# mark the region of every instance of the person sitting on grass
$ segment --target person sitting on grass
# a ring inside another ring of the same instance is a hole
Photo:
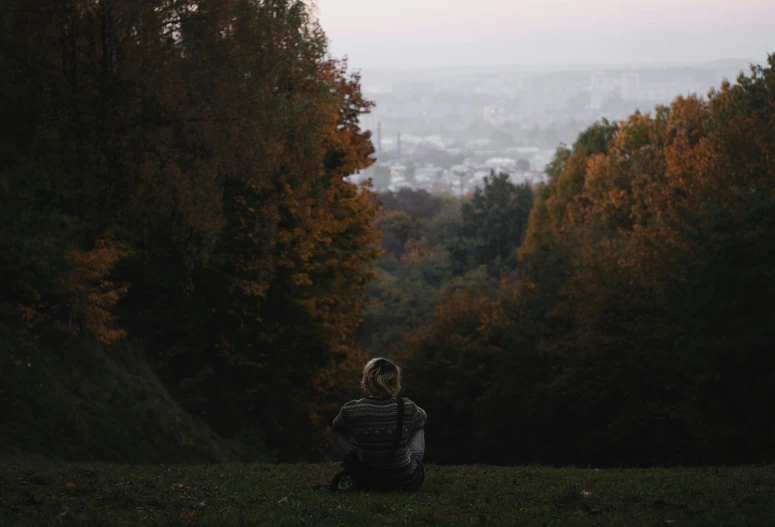
[[[344,404],[333,424],[333,430],[339,434],[339,443],[345,457],[339,472],[332,483],[331,490],[348,490],[356,488],[370,488],[380,490],[417,490],[423,483],[425,474],[423,464],[425,446],[424,429],[427,418],[426,412],[409,399],[398,396],[401,388],[401,369],[390,360],[383,358],[374,358],[365,365],[361,385],[367,397]]]

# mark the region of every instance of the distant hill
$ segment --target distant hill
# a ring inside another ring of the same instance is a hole
[[[184,411],[163,387],[137,345],[123,343],[108,347],[83,338],[61,336],[55,341],[42,339],[25,342],[0,325],[0,458],[26,457],[30,455],[59,460],[128,462],[135,463],[213,462],[237,459],[269,459],[261,452],[259,440],[252,443],[258,452],[243,452],[216,434],[205,424]]]
[[[747,68],[751,64],[761,64],[765,62],[764,58],[759,60],[753,59],[744,59],[721,59],[700,64],[699,67],[708,68],[726,69],[729,68]]]

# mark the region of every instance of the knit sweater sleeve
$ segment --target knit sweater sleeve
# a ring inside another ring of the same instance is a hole
[[[352,405],[355,402],[351,402],[344,405],[336,417],[333,422],[333,430],[338,433],[348,435],[349,431],[349,426],[347,412],[348,414],[348,406]]]
[[[419,430],[424,428],[427,421],[427,414],[423,409],[416,405],[416,412],[412,424],[411,430],[414,431]]]

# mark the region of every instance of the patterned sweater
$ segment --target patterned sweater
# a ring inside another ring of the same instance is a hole
[[[395,455],[391,457],[396,429],[398,408],[396,398],[386,398],[369,397],[346,403],[333,423],[334,430],[348,438],[356,447],[362,460],[370,464],[387,486],[397,488],[409,488],[422,483],[423,472],[417,460],[411,458],[407,446],[409,440],[416,431],[424,428],[427,418],[426,412],[409,399],[404,398],[404,418],[400,441]]]

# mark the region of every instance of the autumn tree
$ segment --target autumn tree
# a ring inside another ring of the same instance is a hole
[[[306,455],[322,446],[322,427],[341,392],[352,388],[352,373],[361,356],[352,336],[361,314],[361,295],[372,272],[368,263],[378,255],[378,234],[371,225],[378,206],[368,187],[352,185],[344,178],[371,165],[373,150],[368,133],[359,129],[358,118],[372,105],[360,94],[359,77],[347,74],[347,66],[328,57],[327,40],[306,2],[294,0],[222,0],[133,2],[125,0],[13,1],[0,10],[6,33],[2,35],[0,93],[11,103],[2,108],[6,131],[16,130],[13,141],[2,144],[1,215],[2,312],[18,327],[36,331],[63,329],[109,342],[126,334],[140,341],[159,368],[159,374],[184,407],[203,418],[223,435],[231,437],[248,430],[283,448],[282,457]]]
[[[710,92],[706,100],[696,96],[681,97],[649,114],[636,113],[620,124],[598,123],[580,135],[572,149],[560,148],[548,170],[551,181],[538,191],[516,281],[501,288],[501,296],[479,297],[446,305],[429,324],[414,335],[405,361],[413,380],[432,406],[455,427],[462,420],[477,432],[445,435],[444,459],[469,460],[469,452],[497,453],[497,459],[513,462],[620,464],[755,462],[773,459],[767,440],[773,426],[763,413],[773,402],[773,361],[767,332],[773,316],[773,171],[773,69],[775,58],[769,57],[769,67],[754,67],[751,73]],[[465,397],[444,384],[443,378],[456,379]]]
[[[627,459],[709,462],[734,457],[729,451],[765,452],[753,439],[765,432],[752,421],[739,422],[730,408],[744,406],[755,414],[759,402],[773,397],[767,387],[771,365],[760,330],[772,310],[741,298],[759,298],[751,279],[768,290],[765,268],[771,258],[748,243],[767,245],[770,195],[764,190],[769,171],[760,163],[769,156],[767,142],[749,138],[768,138],[772,115],[761,111],[773,70],[760,68],[750,77],[741,76],[736,86],[725,84],[706,101],[693,97],[679,98],[668,108],[658,108],[653,115],[635,114],[610,134],[600,135],[592,156],[579,159],[579,152],[560,152],[556,163],[560,167],[532,212],[530,233],[520,256],[531,280],[527,287],[545,300],[546,328],[540,346],[553,356],[559,368],[553,388],[561,421],[587,432],[576,437],[574,447],[593,463]],[[723,316],[731,305],[752,307],[739,317]],[[732,366],[743,348],[751,369]],[[730,256],[744,252],[752,257],[746,263]],[[758,220],[749,224],[754,209]],[[742,385],[759,387],[745,392]],[[715,434],[719,441],[706,440]]]

